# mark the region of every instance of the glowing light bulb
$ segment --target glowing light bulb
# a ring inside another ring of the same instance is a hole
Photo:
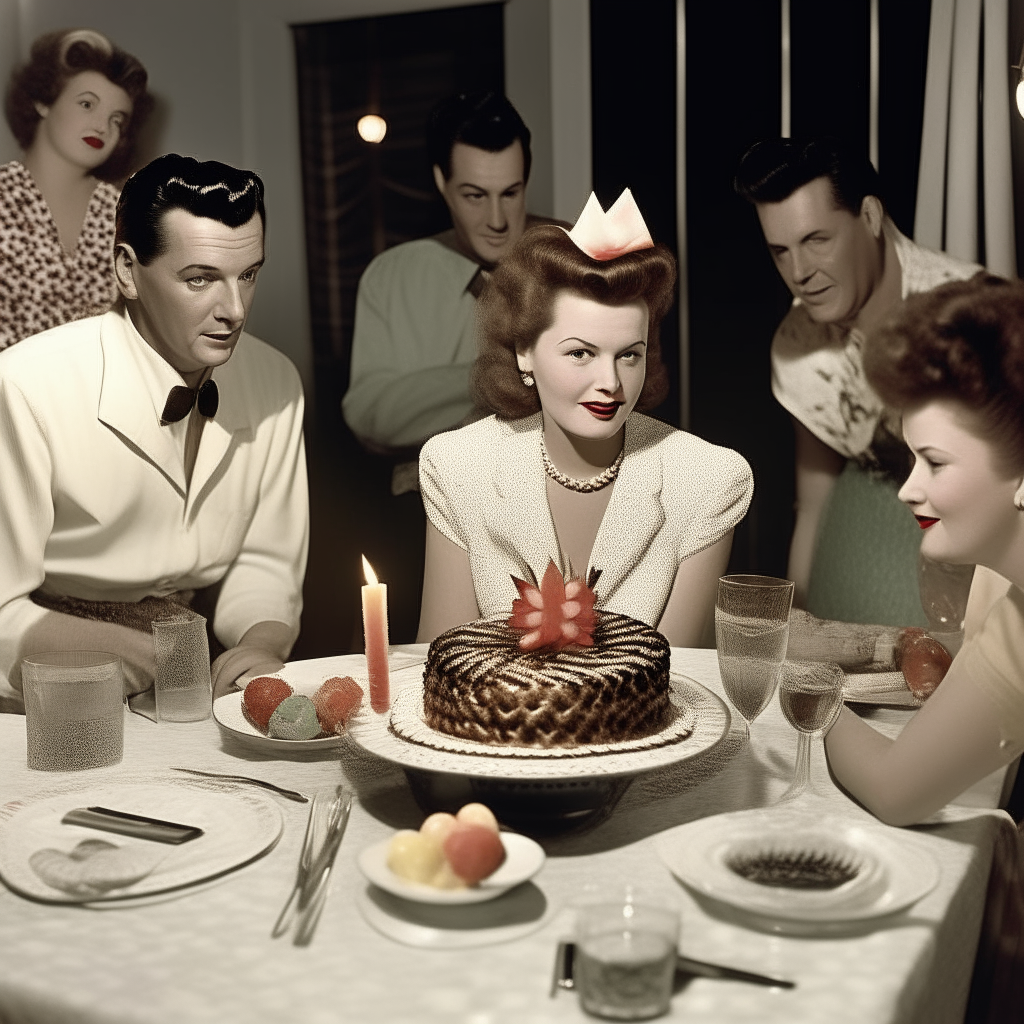
[[[1024,117],[1024,76],[1016,87],[1016,100],[1017,108],[1021,116]]]
[[[357,124],[357,132],[363,140],[370,143],[378,144],[384,139],[388,127],[386,121],[381,117],[375,114],[367,114],[360,118]]]

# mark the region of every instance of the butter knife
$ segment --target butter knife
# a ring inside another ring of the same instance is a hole
[[[701,961],[680,954],[677,958],[676,970],[683,973],[705,978],[733,980],[772,987],[791,989],[795,987],[795,982],[785,979],[760,974],[728,966]],[[574,976],[575,942],[560,942],[556,953],[555,974],[552,985],[551,995],[555,994],[556,988],[571,989],[575,987]]]
[[[335,807],[324,848],[311,869],[306,884],[304,898],[300,900],[300,919],[293,942],[297,946],[308,946],[312,939],[329,892],[331,871],[349,819],[353,797],[352,793],[346,786],[339,786]]]

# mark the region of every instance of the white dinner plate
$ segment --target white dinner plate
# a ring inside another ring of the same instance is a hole
[[[556,908],[533,882],[526,882],[489,901],[473,904],[445,905],[417,902],[400,898],[372,884],[360,888],[356,894],[356,904],[364,919],[379,933],[396,942],[417,948],[454,950],[479,948],[483,946],[516,941],[546,926],[556,916]]]
[[[504,832],[500,834],[506,853],[506,858],[496,871],[476,885],[462,889],[446,890],[406,880],[395,874],[387,865],[389,840],[381,841],[366,848],[359,854],[358,865],[367,879],[393,895],[416,902],[443,905],[460,905],[483,902],[494,899],[532,878],[541,868],[545,860],[544,850],[533,840],[520,834]]]
[[[395,732],[390,716],[359,712],[352,720],[347,735],[367,751],[407,768],[487,778],[531,781],[595,778],[627,775],[689,760],[709,751],[728,733],[731,719],[727,706],[717,695],[688,676],[672,671],[673,701],[683,705],[692,716],[692,732],[682,738],[645,749],[629,749],[628,742],[621,751],[611,744],[599,750],[581,747],[577,757],[539,755],[535,750],[519,758],[484,744],[472,744],[472,749],[446,750],[411,741]],[[422,666],[391,673],[392,704],[400,703],[422,691]]]
[[[270,797],[248,791],[232,791],[184,779],[180,782],[126,783],[82,786],[21,801],[12,801],[0,809],[0,877],[13,890],[28,897],[54,903],[108,903],[172,891],[213,879],[257,859],[276,845],[283,827],[282,813]],[[136,858],[149,872],[134,882],[96,894],[73,893],[50,885],[31,865],[33,855],[42,850],[55,851],[63,870],[74,872],[80,862],[71,857],[85,840],[99,840],[118,848],[129,858]],[[179,845],[171,845],[62,823],[63,816],[74,808],[96,806],[199,827],[204,835]]]
[[[321,750],[339,747],[343,741],[341,735],[323,736],[305,740],[291,740],[272,737],[261,732],[245,715],[242,704],[243,691],[234,691],[219,698],[213,702],[213,714],[221,729],[249,748],[280,753]],[[326,680],[335,676],[352,676],[364,691],[364,699],[356,715],[366,711],[368,685],[365,676],[359,677],[350,671],[340,672],[318,667],[304,668],[318,662],[295,662],[276,672],[263,674],[286,681],[296,694],[312,697]]]
[[[916,835],[872,821],[823,815],[818,807],[795,805],[735,812],[700,819],[671,831],[656,842],[658,855],[674,875],[695,892],[739,909],[773,930],[805,932],[847,926],[900,912],[932,890],[939,879],[939,866]],[[855,877],[832,889],[804,889],[761,884],[742,877],[729,867],[729,860],[767,854],[784,855],[817,854],[857,866]]]

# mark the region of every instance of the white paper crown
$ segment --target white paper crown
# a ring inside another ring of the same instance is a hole
[[[567,233],[580,250],[596,260],[607,261],[630,252],[653,247],[654,243],[630,190],[626,188],[607,212],[603,211],[596,195],[592,192],[574,227]]]

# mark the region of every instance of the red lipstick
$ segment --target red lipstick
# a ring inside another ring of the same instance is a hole
[[[580,403],[583,407],[587,409],[592,415],[601,420],[610,420],[614,417],[619,407],[622,403],[616,402],[605,403],[592,402],[587,403]]]
[[[97,137],[90,136],[88,137],[84,137],[83,141],[94,149],[102,149],[105,144],[102,140]]]
[[[925,530],[939,521],[938,517],[932,517],[916,515],[915,517],[921,529]]]

